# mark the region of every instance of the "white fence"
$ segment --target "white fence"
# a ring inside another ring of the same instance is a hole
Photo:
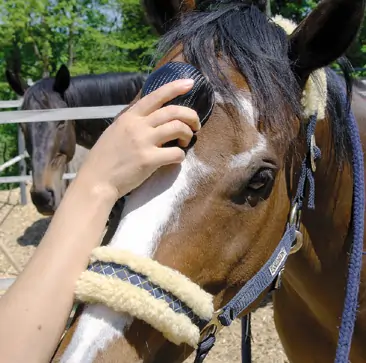
[[[4,111],[0,112],[0,124],[43,122],[71,120],[82,120],[86,119],[95,120],[113,118],[128,105],[115,105],[113,106],[87,107],[73,108],[20,111]],[[30,157],[25,149],[24,137],[19,126],[18,128],[18,149],[19,155],[1,165],[0,166],[0,172],[13,165],[19,162],[21,169],[20,175],[16,176],[0,177],[0,184],[15,183],[20,183],[21,191],[21,202],[23,205],[27,203],[26,192],[26,183],[32,180],[31,175],[26,175],[26,167],[25,158]],[[11,101],[0,101],[0,109],[15,108],[19,108],[22,103],[22,99]],[[67,173],[63,175],[63,179],[73,179],[76,173]]]

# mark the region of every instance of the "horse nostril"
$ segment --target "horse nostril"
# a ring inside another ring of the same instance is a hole
[[[46,189],[47,193],[48,191],[49,197],[49,203],[50,205],[54,205],[55,198],[54,191],[54,190],[47,188]]]
[[[46,188],[48,189],[39,190],[35,190],[31,191],[31,197],[33,202],[37,208],[39,207],[43,209],[43,208],[47,208],[48,209],[53,208],[54,200],[54,192],[50,189]]]

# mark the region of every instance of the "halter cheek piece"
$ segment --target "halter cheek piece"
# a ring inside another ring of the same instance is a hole
[[[228,326],[250,306],[267,289],[279,289],[286,260],[290,254],[297,252],[302,247],[302,235],[300,231],[301,213],[306,193],[308,209],[315,209],[315,182],[316,160],[321,157],[321,153],[315,142],[315,130],[318,117],[316,113],[308,119],[306,140],[308,151],[302,163],[297,189],[283,236],[273,253],[256,275],[252,277],[226,305],[213,313],[213,297],[182,275],[150,259],[145,259],[108,247],[104,247],[94,250],[92,259],[87,271],[83,273],[77,284],[76,295],[77,299],[88,303],[102,303],[120,312],[125,312],[147,322],[156,329],[161,331],[167,339],[176,344],[186,343],[197,349],[194,363],[202,363],[215,342],[217,333],[224,327]],[[351,111],[348,124],[353,150],[353,171],[354,175],[353,206],[353,244],[351,254],[346,296],[335,363],[343,363],[347,361],[353,332],[357,303],[359,273],[362,263],[364,203],[363,154],[356,122]],[[150,75],[143,88],[141,95],[145,96],[163,85],[176,79],[194,78],[193,90],[167,103],[193,108],[198,113],[202,125],[208,120],[214,105],[214,93],[211,85],[201,73],[191,65],[172,61]],[[249,316],[244,316],[243,321],[243,360],[250,359]]]

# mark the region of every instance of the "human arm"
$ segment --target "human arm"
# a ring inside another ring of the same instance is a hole
[[[182,146],[187,146],[193,134],[192,129],[196,131],[200,128],[197,114],[189,109],[176,106],[160,109],[162,105],[173,98],[190,90],[193,85],[192,81],[184,86],[184,81],[178,81],[164,86],[140,100],[135,105],[122,115],[106,130],[92,149],[76,178],[70,185],[61,202],[44,237],[29,263],[6,294],[0,300],[0,343],[1,361],[8,363],[36,363],[49,362],[63,331],[73,303],[75,282],[86,267],[91,250],[99,245],[108,216],[116,200],[138,186],[160,166],[183,161],[185,154],[179,147],[161,148],[162,144],[174,139],[179,139]]]

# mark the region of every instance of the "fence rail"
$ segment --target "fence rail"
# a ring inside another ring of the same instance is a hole
[[[1,165],[0,166],[0,172],[4,171],[7,168],[28,157],[30,157],[29,156],[27,152],[24,152],[24,153],[17,156]]]
[[[128,105],[115,105],[113,106],[87,107],[54,109],[40,110],[6,111],[0,112],[0,124],[24,123],[43,122],[58,121],[69,120],[100,119],[113,118],[124,109]]]
[[[17,99],[19,100],[2,101],[0,101],[0,109],[15,108],[19,108],[22,104],[23,100],[21,99]]]
[[[19,175],[21,176],[16,176],[0,177],[0,184],[23,183],[32,181],[32,176],[30,175]],[[77,173],[65,173],[62,179],[65,180],[70,180],[75,178],[76,174]]]
[[[6,111],[0,112],[0,124],[14,124],[40,122],[51,122],[69,120],[100,120],[113,118],[129,105],[114,105],[112,106],[88,107],[36,110],[28,110]],[[13,165],[19,162],[21,169],[21,175],[13,176],[0,177],[0,184],[20,183],[21,189],[21,202],[23,205],[27,203],[25,189],[25,183],[32,181],[32,176],[26,174],[26,168],[25,159],[28,155],[25,149],[23,134],[18,125],[18,149],[19,155],[1,165],[0,166],[0,172]],[[0,101],[0,109],[21,107],[22,99],[11,101]],[[65,173],[62,179],[67,180],[75,178],[76,173]]]

